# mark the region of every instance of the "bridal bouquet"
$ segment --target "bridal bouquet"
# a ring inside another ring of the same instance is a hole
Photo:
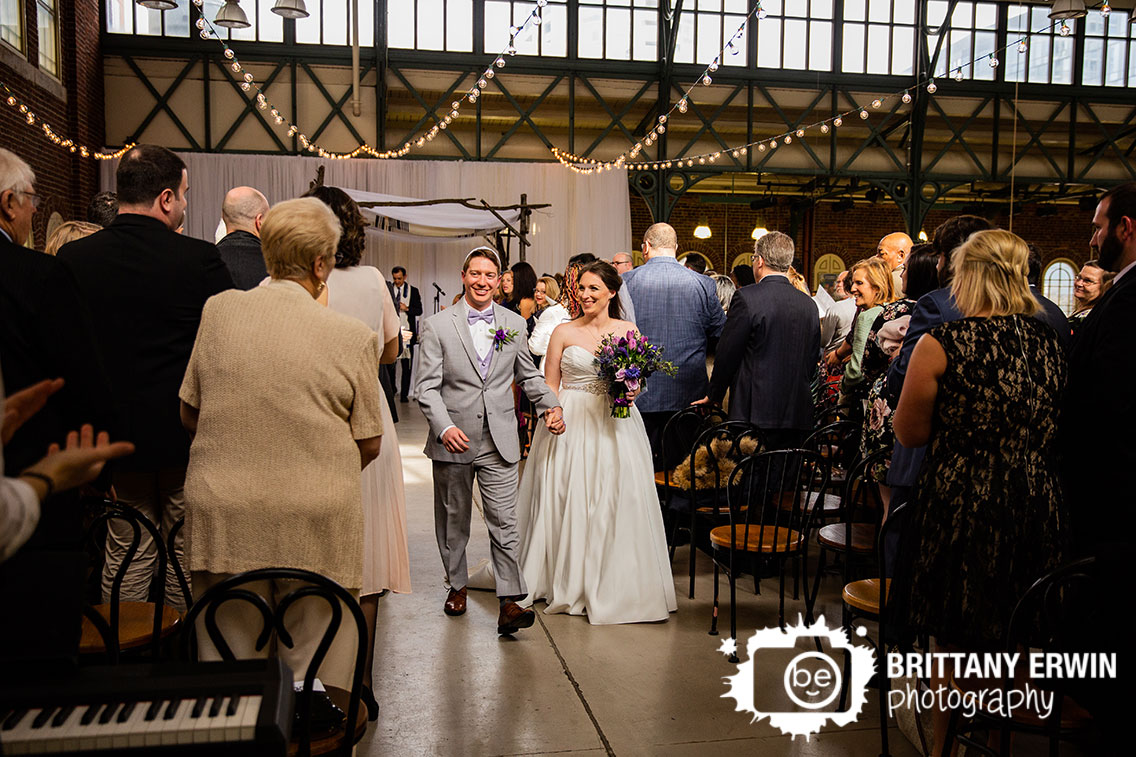
[[[627,397],[628,392],[640,391],[645,387],[646,381],[653,373],[658,372],[673,376],[676,372],[675,365],[661,359],[662,348],[651,344],[637,331],[631,330],[623,338],[610,334],[604,337],[597,348],[596,357],[599,377],[607,382],[609,395],[612,399],[612,418],[629,418],[632,402]]]

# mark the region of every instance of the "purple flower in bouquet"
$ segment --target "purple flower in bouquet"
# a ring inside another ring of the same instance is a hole
[[[597,375],[606,381],[612,401],[612,416],[618,418],[629,418],[632,402],[626,395],[630,392],[638,392],[645,388],[647,380],[654,372],[661,372],[673,376],[676,371],[675,365],[661,359],[662,349],[650,344],[648,340],[636,331],[630,331],[624,336],[607,335],[601,341],[596,353]]]
[[[517,330],[511,329],[496,329],[491,332],[493,337],[493,343],[495,351],[501,351],[505,345],[512,343],[518,334]]]

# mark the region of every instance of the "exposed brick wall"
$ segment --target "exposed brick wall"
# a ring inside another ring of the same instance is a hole
[[[698,193],[688,193],[681,198],[672,211],[669,222],[675,227],[681,250],[698,250],[709,257],[715,270],[722,272],[738,254],[752,250],[751,232],[758,221],[766,228],[791,234],[797,246],[799,265],[807,276],[811,271],[811,264],[826,252],[836,254],[849,264],[875,253],[879,239],[886,234],[906,229],[901,213],[893,203],[883,202],[876,205],[858,204],[845,212],[834,212],[833,203],[821,202],[814,207],[793,212],[787,204],[755,211],[745,205],[702,202]],[[1067,257],[1078,264],[1090,258],[1088,242],[1092,211],[1082,211],[1076,206],[1062,205],[1055,216],[1038,217],[1036,205],[1015,206],[1014,232],[1040,248],[1046,264],[1057,257]],[[630,249],[637,249],[637,243],[653,220],[646,202],[633,192],[631,204],[632,237]],[[935,208],[928,215],[923,228],[931,235],[937,225],[962,211]],[[714,233],[708,240],[694,239],[693,230],[704,218]],[[992,217],[992,222],[1002,228],[1009,228],[1008,213]]]
[[[86,206],[98,187],[98,166],[95,160],[75,155],[47,140],[38,124],[45,120],[58,133],[72,138],[92,148],[102,148],[105,130],[102,59],[99,47],[100,4],[89,0],[60,0],[58,11],[61,55],[59,77],[67,97],[60,98],[57,92],[36,83],[0,58],[0,76],[37,115],[37,126],[31,128],[15,109],[0,103],[0,144],[24,158],[37,174],[37,193],[44,196],[33,223],[36,247],[44,247],[48,218],[57,210],[65,220],[85,219]],[[31,66],[38,67],[36,2],[29,0],[25,4],[26,59]]]

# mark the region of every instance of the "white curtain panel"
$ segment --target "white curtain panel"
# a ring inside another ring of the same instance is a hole
[[[191,153],[180,153],[188,168],[189,203],[185,234],[214,241],[224,195],[232,186],[249,185],[261,190],[272,204],[305,193],[320,165],[325,165],[325,185],[423,199],[472,198],[498,205],[519,203],[522,192],[531,204],[549,203],[551,207],[533,213],[526,257],[538,274],[563,271],[569,256],[586,251],[608,260],[615,252],[627,251],[631,242],[628,176],[622,169],[581,176],[556,163],[372,160],[328,160],[304,157]],[[411,240],[392,235],[369,233],[364,263],[378,267],[389,280],[391,267],[399,264],[407,269],[409,282],[420,288],[426,313],[431,313],[435,282],[446,294],[440,301],[445,306],[460,290],[460,268],[466,252],[482,243],[478,238],[454,241]],[[101,162],[101,187],[114,191],[117,161]],[[510,261],[518,261],[518,242],[512,242]]]

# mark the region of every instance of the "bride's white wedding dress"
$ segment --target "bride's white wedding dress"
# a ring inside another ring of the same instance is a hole
[[[604,384],[597,376],[592,353],[575,344],[564,349],[561,360],[562,384],[559,396],[567,431],[558,437],[538,426],[522,479],[517,508],[522,571],[530,593],[526,603],[547,599],[546,613],[586,614],[593,625],[665,620],[677,608],[674,586],[656,490],[649,443],[639,411],[633,408],[631,418],[613,419]]]

